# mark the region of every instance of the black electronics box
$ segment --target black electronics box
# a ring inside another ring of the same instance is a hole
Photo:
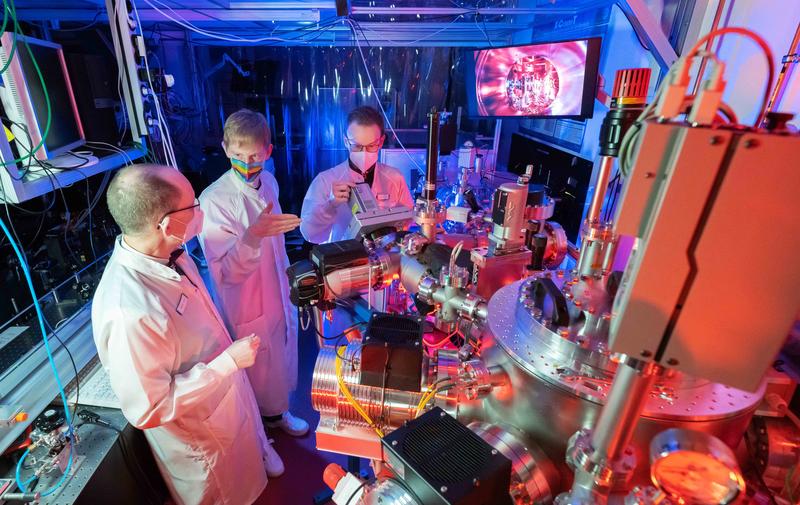
[[[344,240],[342,241],[316,245],[312,248],[310,257],[312,262],[317,266],[323,279],[329,273],[340,269],[345,268],[363,265],[369,263],[369,258],[368,253],[360,240]]]
[[[397,475],[416,496],[419,502],[428,505],[512,505],[510,494],[511,462],[476,434],[441,409],[437,407],[382,438],[384,459]]]
[[[399,315],[383,313],[373,313],[368,323],[362,344],[360,384],[370,386],[416,392],[421,390],[423,351],[422,347],[423,321],[421,317]]]

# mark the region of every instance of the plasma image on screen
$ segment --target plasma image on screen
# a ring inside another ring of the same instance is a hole
[[[587,56],[587,40],[573,41],[475,51],[476,67],[475,82],[479,116],[576,116],[581,115]]]

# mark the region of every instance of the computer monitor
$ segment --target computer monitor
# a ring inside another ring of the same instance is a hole
[[[20,155],[25,156],[35,147],[40,144],[47,125],[47,103],[42,85],[42,79],[46,86],[51,112],[51,124],[44,142],[33,154],[37,160],[48,160],[84,144],[85,138],[61,45],[47,41],[16,35],[10,31],[0,35],[0,61],[4,66],[11,59],[8,69],[1,77],[0,96],[7,117],[12,122],[10,128],[15,138]],[[40,80],[30,53],[32,52],[42,76]],[[16,49],[12,52],[16,36]]]
[[[468,109],[470,117],[559,117],[580,119],[592,117],[600,52],[600,38],[503,47],[473,51],[474,65],[468,64]]]

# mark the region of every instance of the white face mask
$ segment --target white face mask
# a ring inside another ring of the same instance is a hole
[[[170,234],[169,237],[178,241],[183,245],[201,233],[203,224],[203,213],[198,206],[195,211],[190,221],[187,223],[173,217],[172,220],[185,225],[185,229],[182,236],[174,235]]]
[[[365,148],[365,150],[350,153],[350,159],[353,163],[363,174],[374,165],[377,163],[379,156],[379,152],[373,152],[375,153],[368,152]]]

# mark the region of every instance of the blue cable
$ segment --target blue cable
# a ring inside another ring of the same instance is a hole
[[[75,440],[72,420],[64,388],[59,375],[50,347],[43,313],[37,297],[28,266],[25,258],[6,225],[4,221],[0,218],[0,227],[8,239],[20,263],[29,289],[31,294],[42,334],[45,350],[59,390],[59,394],[63,404],[68,427],[69,441],[69,458],[67,466],[61,478],[55,486],[41,494],[42,498],[51,495],[63,484],[70,472],[73,462],[73,447]],[[21,471],[22,465],[30,449],[26,449],[17,465],[15,474],[17,486],[23,493],[27,493],[26,483],[21,480]]]

